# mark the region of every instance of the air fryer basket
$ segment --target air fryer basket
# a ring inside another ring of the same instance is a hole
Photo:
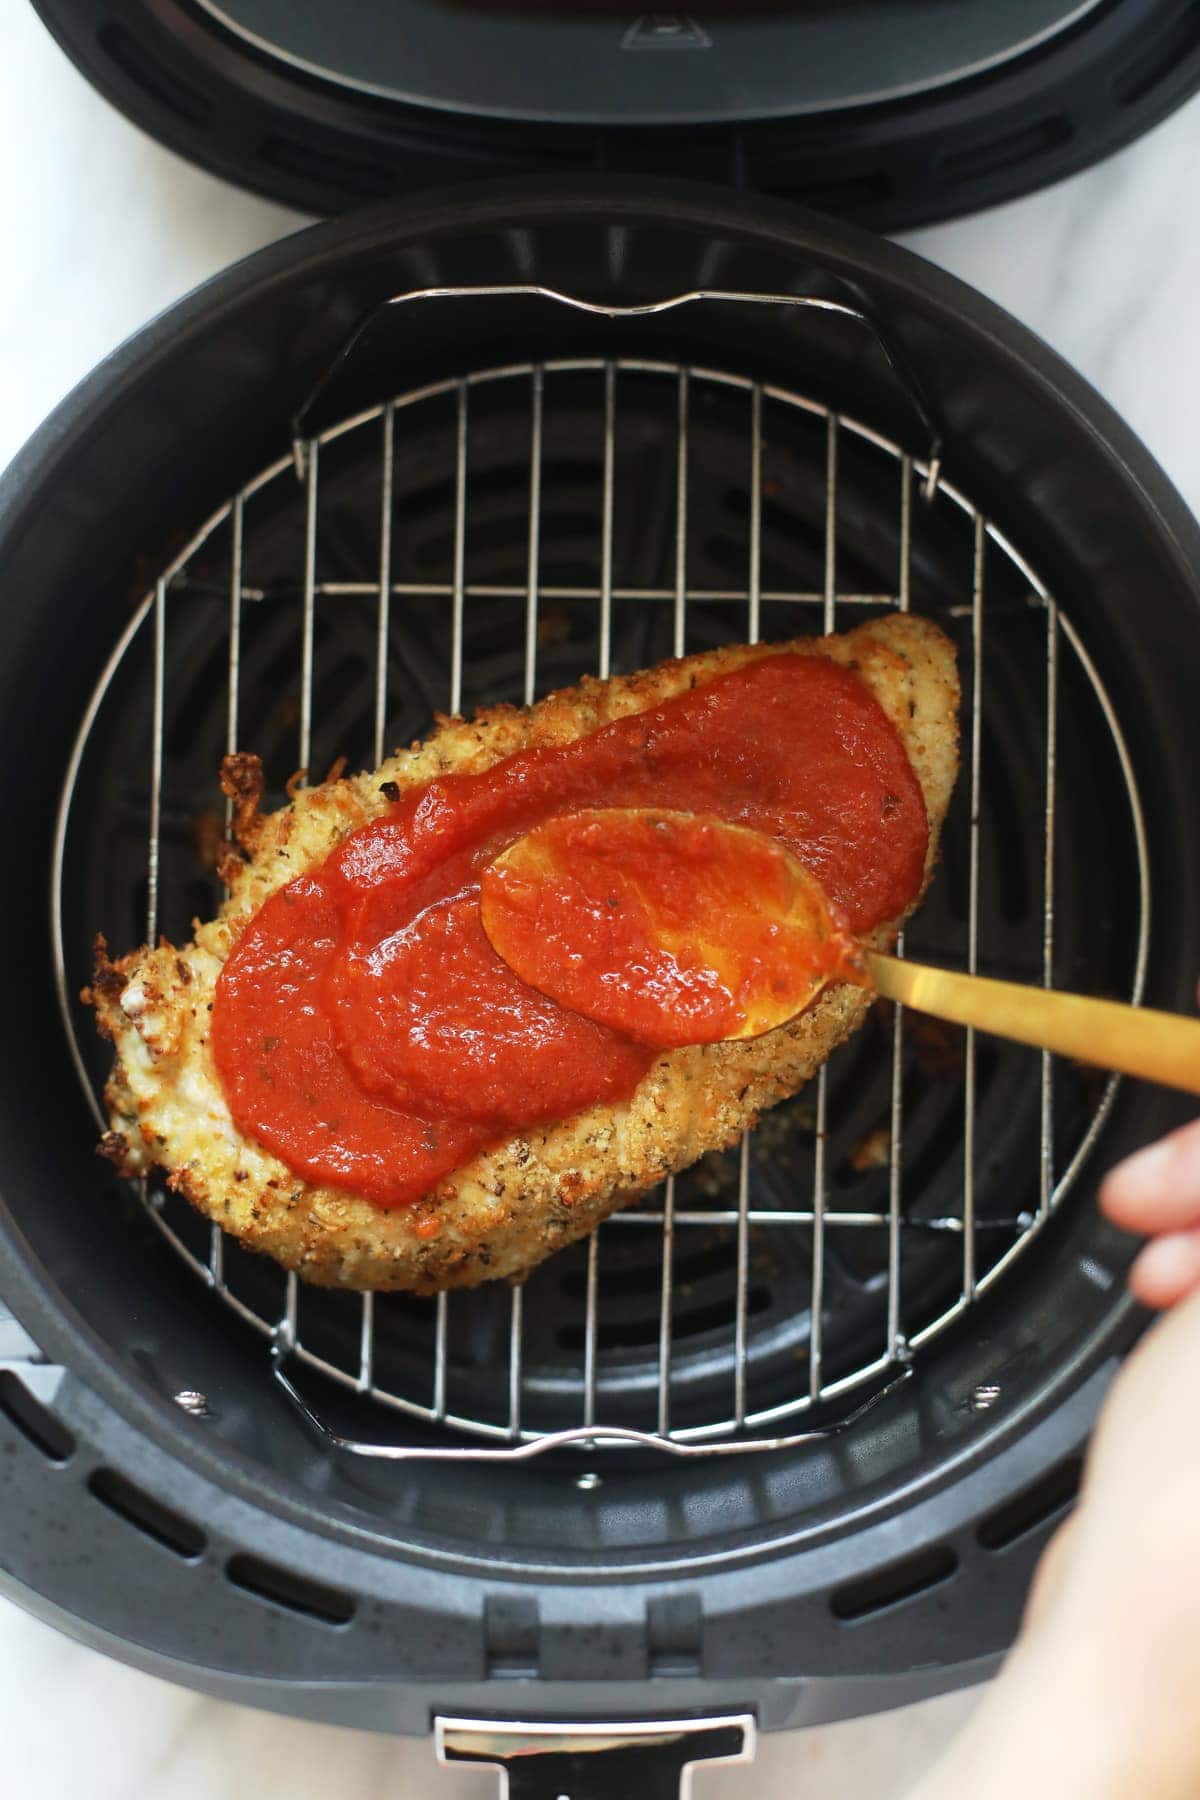
[[[414,1732],[449,1713],[527,1720],[752,1715],[767,1728],[893,1704],[983,1672],[1011,1639],[1035,1554],[1074,1491],[1079,1452],[1116,1357],[1137,1328],[1121,1289],[1130,1247],[1097,1218],[1095,1178],[1112,1157],[1185,1116],[1177,1098],[878,1014],[811,1091],[779,1110],[741,1151],[709,1161],[537,1273],[521,1296],[499,1288],[441,1303],[310,1294],[213,1234],[174,1199],[127,1190],[90,1156],[96,1128],[81,1090],[105,1065],[71,1003],[97,926],[123,947],[152,926],[177,935],[220,899],[195,845],[221,821],[214,769],[229,740],[263,752],[271,782],[421,734],[436,708],[531,697],[593,668],[620,670],[703,644],[849,625],[893,605],[932,613],[957,637],[964,684],[964,766],[940,874],[908,947],[996,972],[1189,1007],[1198,963],[1198,843],[1181,828],[1200,769],[1189,706],[1198,617],[1196,528],[1148,456],[1082,382],[1002,313],[903,252],[820,220],[698,189],[496,187],[316,229],[251,259],[151,326],[63,406],[8,475],[0,524],[1,719],[22,873],[4,892],[10,948],[0,1289],[21,1324],[0,1325],[0,1566],[7,1589],[96,1644],[197,1685],[289,1710]],[[823,297],[864,316],[715,299],[652,317],[596,317],[526,293],[378,306],[415,288],[538,284],[620,308],[700,289]],[[58,930],[69,1026],[55,1012],[51,972]]]
[[[56,855],[61,1002],[89,1098],[101,1092],[108,1056],[76,994],[86,977],[90,919],[123,920],[129,939],[181,938],[219,903],[211,847],[223,824],[215,774],[223,747],[261,753],[279,805],[294,770],[379,763],[387,748],[425,736],[435,709],[528,701],[590,667],[604,676],[737,638],[789,637],[918,603],[957,636],[966,685],[963,782],[946,834],[944,873],[911,935],[925,953],[1030,980],[1055,980],[1063,942],[1076,986],[1137,995],[1148,939],[1143,809],[1111,703],[1071,622],[999,532],[940,473],[936,438],[922,459],[780,385],[655,357],[553,357],[431,382],[310,434],[371,329],[403,330],[413,309],[455,305],[543,316],[558,295],[473,290],[405,295],[362,328],[299,421],[295,451],[245,485],[157,579],[99,680],[65,785]],[[674,1450],[698,1442],[715,1452],[886,1380],[995,1282],[1067,1196],[1108,1114],[1112,1082],[879,1008],[866,1037],[732,1153],[709,1157],[522,1284],[428,1302],[310,1292],[206,1225],[159,1181],[147,1193],[152,1217],[219,1296],[270,1338],[278,1364],[313,1368],[407,1415],[496,1442],[541,1448],[614,1429]],[[1105,907],[1085,913],[1087,891],[1055,870],[1082,866],[1107,830],[1107,862],[1122,873]],[[711,291],[670,309],[808,304]],[[421,1436],[391,1454],[467,1455]],[[914,388],[918,430],[935,431]]]

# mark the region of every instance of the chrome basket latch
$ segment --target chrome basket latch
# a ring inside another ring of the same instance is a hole
[[[435,1719],[435,1747],[440,1764],[464,1762],[494,1765],[500,1777],[499,1800],[653,1800],[691,1800],[693,1768],[699,1764],[749,1764],[754,1758],[757,1725],[750,1714],[679,1720],[618,1723],[549,1723],[533,1724],[442,1718]]]

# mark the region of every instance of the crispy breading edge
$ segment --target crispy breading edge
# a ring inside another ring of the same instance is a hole
[[[440,717],[432,737],[389,759],[379,770],[298,792],[289,806],[265,817],[258,811],[262,776],[253,757],[228,758],[222,775],[244,857],[230,853],[221,869],[232,890],[216,921],[197,925],[192,945],[139,950],[113,963],[99,939],[96,975],[85,995],[119,1054],[105,1094],[112,1125],[100,1149],[130,1175],[161,1162],[172,1186],[243,1241],[318,1284],[426,1293],[499,1277],[518,1278],[554,1250],[589,1232],[603,1217],[708,1150],[727,1146],[769,1106],[798,1089],[865,1018],[870,996],[849,987],[833,988],[802,1017],[756,1041],[671,1051],[660,1058],[624,1106],[594,1108],[540,1132],[526,1132],[480,1153],[410,1209],[387,1212],[346,1191],[312,1186],[237,1132],[226,1110],[207,1046],[207,1016],[219,968],[245,922],[271,893],[388,805],[389,793],[423,783],[436,774],[486,768],[520,748],[563,743],[784,647],[819,652],[860,670],[901,732],[924,791],[931,825],[926,885],[935,865],[942,819],[957,767],[958,687],[952,648],[934,625],[913,615],[892,615],[837,638],[713,651],[605,683],[590,677],[526,710],[497,706],[468,721]],[[168,1117],[173,1084],[184,1091],[179,1129]],[[894,943],[900,919],[873,934],[878,948]],[[203,1146],[183,1156],[188,1133],[198,1131]]]

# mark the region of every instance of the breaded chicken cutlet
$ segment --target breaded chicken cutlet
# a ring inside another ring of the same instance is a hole
[[[935,867],[942,824],[957,771],[959,689],[952,645],[936,626],[918,616],[894,614],[839,636],[706,652],[625,677],[586,680],[527,709],[492,707],[471,720],[441,719],[428,740],[390,758],[377,770],[302,790],[278,813],[260,815],[261,773],[254,757],[226,758],[222,781],[235,800],[235,828],[246,859],[231,853],[222,870],[231,891],[216,920],[198,925],[192,942],[178,949],[164,943],[111,962],[101,939],[89,999],[117,1055],[105,1096],[111,1125],[101,1148],[129,1176],[163,1168],[171,1186],[242,1242],[318,1285],[428,1293],[498,1278],[519,1279],[552,1252],[590,1232],[605,1217],[706,1152],[730,1145],[767,1108],[800,1089],[863,1020],[872,1001],[864,989],[838,984],[790,1023],[754,1040],[688,1047],[659,1054],[628,1100],[589,1108],[550,1126],[513,1134],[477,1153],[413,1205],[388,1211],[345,1189],[310,1183],[236,1128],[209,1047],[212,1002],[221,968],[248,922],[273,892],[320,863],[350,832],[382,815],[391,800],[438,777],[485,771],[521,749],[561,746],[782,650],[819,655],[858,672],[898,732],[923,794],[929,828],[922,894]],[[900,916],[876,928],[866,941],[888,949],[905,921]]]

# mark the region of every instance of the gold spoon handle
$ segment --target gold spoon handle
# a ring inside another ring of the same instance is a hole
[[[956,972],[909,962],[874,951],[864,956],[871,983],[882,996],[938,1018],[1051,1051],[1090,1064],[1200,1094],[1200,1019],[1084,996]]]

